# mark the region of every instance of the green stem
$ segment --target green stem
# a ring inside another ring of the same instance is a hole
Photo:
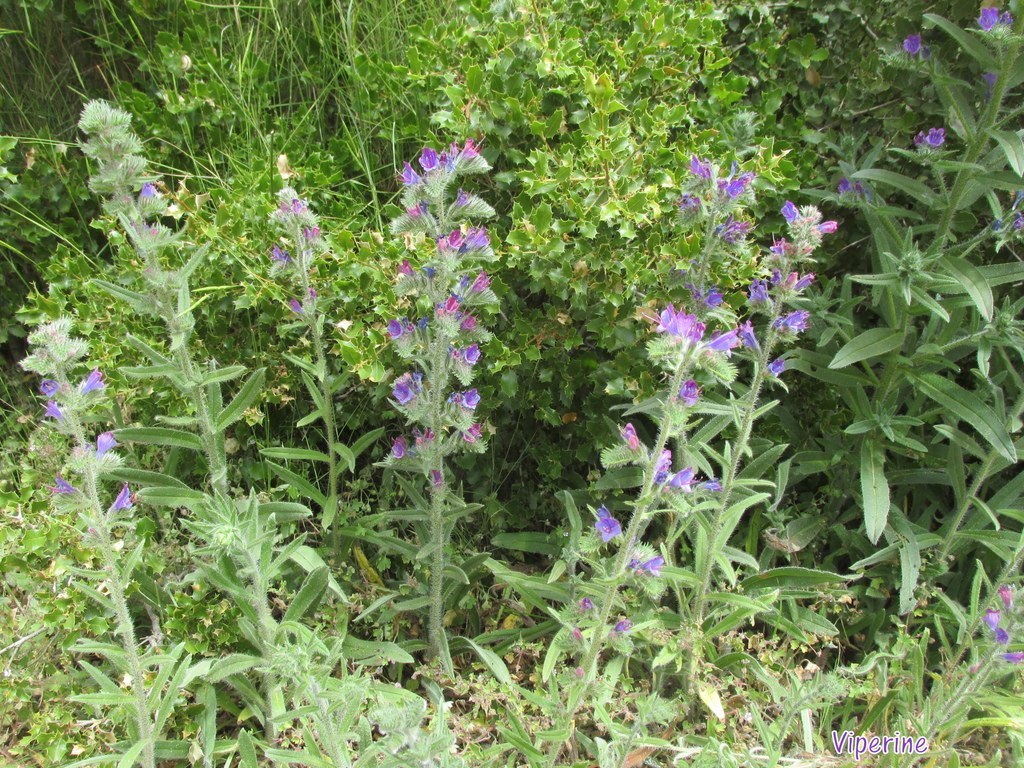
[[[433,434],[428,476],[430,495],[430,546],[434,547],[431,557],[430,580],[430,605],[428,631],[429,653],[432,658],[440,657],[444,644],[444,608],[443,595],[446,536],[444,517],[445,506],[444,465],[441,448],[443,412],[449,377],[446,361],[448,340],[440,334],[433,339],[430,351],[429,428]],[[435,472],[440,473],[441,482],[436,484],[433,480]]]
[[[214,491],[225,498],[229,496],[226,455],[222,433],[216,427],[205,387],[197,383],[199,379],[198,369],[186,344],[182,344],[175,352],[174,357],[185,379],[189,384],[188,393],[196,407],[197,420],[200,430],[200,436],[207,459],[210,473],[210,482]]]
[[[155,732],[149,712],[143,665],[138,650],[138,642],[126,597],[126,585],[118,563],[108,515],[99,499],[99,481],[94,467],[90,465],[83,475],[85,482],[85,494],[93,510],[92,522],[98,539],[105,569],[109,576],[110,595],[117,622],[115,633],[120,636],[130,677],[138,736],[144,744],[141,760],[144,768],[155,768]],[[87,449],[90,445],[86,439],[82,423],[70,420],[70,427],[80,448]]]

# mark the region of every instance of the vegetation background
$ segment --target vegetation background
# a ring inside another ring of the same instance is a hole
[[[266,213],[285,181],[311,199],[331,234],[332,259],[325,289],[337,298],[330,351],[346,377],[340,423],[345,443],[382,424],[393,437],[401,426],[386,404],[395,369],[383,324],[397,306],[391,279],[402,254],[386,236],[386,223],[398,210],[396,172],[425,145],[478,136],[497,162],[488,198],[500,214],[491,231],[504,234],[494,286],[504,305],[478,386],[495,408],[489,453],[459,458],[464,494],[482,508],[455,546],[497,553],[517,570],[536,572],[559,550],[565,512],[556,494],[570,488],[580,505],[623,490],[600,483],[599,450],[619,438],[611,409],[654,392],[657,381],[645,362],[638,311],[685,295],[681,272],[700,244],[677,233],[674,205],[692,153],[737,160],[759,174],[756,214],[769,230],[784,199],[816,202],[842,225],[815,271],[838,300],[844,275],[873,272],[870,222],[837,204],[835,183],[866,155],[909,146],[913,133],[946,120],[942,98],[925,79],[907,76],[887,57],[929,12],[970,28],[980,9],[974,0],[778,0],[774,2],[623,0],[396,0],[212,3],[189,0],[0,0],[0,505],[0,649],[0,757],[15,765],[52,765],[99,750],[112,737],[93,709],[66,699],[86,683],[70,647],[78,638],[104,634],[113,620],[69,588],[72,569],[92,562],[68,520],[51,510],[47,486],[61,462],[61,447],[38,427],[34,379],[18,368],[32,324],[69,313],[123,399],[119,417],[128,423],[182,410],[173,392],[146,390],[115,372],[138,361],[125,336],[146,331],[140,319],[89,281],[118,271],[126,255],[99,217],[99,203],[85,185],[90,170],[75,146],[82,102],[103,97],[131,113],[148,156],[212,253],[194,277],[203,356],[269,369],[265,392],[230,437],[237,486],[275,484],[257,451],[267,445],[303,445],[303,385],[297,369],[280,364],[280,328],[287,318],[286,293],[264,275],[271,235]],[[762,439],[788,444],[792,460],[786,502],[743,520],[732,541],[765,565],[799,565],[862,577],[814,607],[825,619],[819,630],[783,638],[764,625],[734,642],[780,670],[862,664],[864,704],[841,715],[884,721],[915,706],[899,694],[900,681],[914,676],[915,640],[928,630],[921,664],[937,659],[934,634],[964,635],[954,605],[969,605],[976,566],[992,574],[1005,550],[977,542],[952,567],[925,554],[907,594],[907,565],[864,536],[859,478],[842,431],[856,419],[839,389],[796,373],[783,403],[760,427]],[[239,640],[233,605],[196,583],[160,607],[163,629],[197,655],[229,649]],[[341,518],[350,522],[393,505],[401,491],[371,464],[387,451],[383,440],[363,456],[343,492]],[[324,551],[339,582],[354,584],[401,583],[408,564],[374,545],[370,526],[359,550]],[[1022,754],[1022,707],[994,694],[973,748],[979,754]],[[518,627],[523,619],[505,597],[481,587],[451,620],[471,634]],[[167,511],[143,520],[148,573],[173,583],[185,568]],[[949,499],[901,496],[916,527]],[[831,354],[842,344],[834,328],[819,325],[805,344]],[[932,35],[933,56],[966,64],[953,39]],[[724,293],[736,298],[752,274],[716,274]],[[488,692],[462,712],[467,721],[486,721]],[[382,620],[367,639],[390,640],[413,628],[389,629]],[[520,648],[524,665],[537,665],[538,645]],[[994,486],[1019,478],[1011,464]],[[867,670],[885,656],[881,677]],[[1020,516],[1003,523],[1019,531]]]

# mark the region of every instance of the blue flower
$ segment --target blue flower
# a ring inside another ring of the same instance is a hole
[[[741,345],[741,341],[738,329],[731,329],[727,331],[721,331],[714,333],[705,346],[706,350],[712,352],[724,352],[727,356],[731,354],[731,350],[736,347]]]
[[[768,364],[768,370],[774,377],[778,378],[785,370],[786,366],[785,361],[780,357]]]
[[[64,418],[64,413],[54,401],[47,401],[45,405],[45,415],[53,418],[58,421],[62,421]]]
[[[773,324],[774,328],[785,333],[798,333],[807,329],[808,326],[809,312],[802,310],[798,310],[790,313],[782,317],[776,319]]]
[[[45,379],[40,383],[39,392],[48,398],[52,398],[60,389],[60,385],[57,381],[50,379]]]
[[[690,379],[683,383],[680,388],[678,394],[678,399],[687,406],[690,407],[696,404],[701,393],[701,389],[695,380]]]
[[[77,492],[77,489],[59,475],[55,479],[55,484],[51,488],[51,492],[54,494],[65,495],[69,495]]]
[[[132,495],[126,482],[119,493],[110,509],[111,512],[131,509],[133,505]]]
[[[633,623],[628,619],[622,619],[614,626],[613,631],[616,633],[624,633],[628,632],[632,629]]]
[[[691,157],[690,170],[693,175],[706,180],[711,180],[712,170],[709,162],[695,155]]]
[[[743,345],[752,350],[759,350],[759,345],[751,321],[748,321],[739,326],[738,332],[740,340],[742,341]]]
[[[788,222],[792,222],[799,218],[799,212],[796,206],[790,201],[786,201],[780,211],[782,215]]]
[[[405,162],[403,171],[399,178],[405,186],[412,186],[419,183],[421,181],[421,177],[414,169],[409,162]]]
[[[904,39],[902,46],[904,51],[911,56],[916,56],[921,52],[922,44],[922,37],[918,34],[911,34]]]
[[[439,160],[437,152],[432,148],[428,147],[424,147],[419,158],[419,162],[424,171],[429,172],[437,168],[439,164]]]
[[[98,435],[96,442],[96,457],[100,458],[107,452],[118,445],[114,437],[113,432],[108,431]]]
[[[595,523],[595,528],[600,535],[601,539],[605,544],[622,533],[621,523],[612,517],[608,509],[602,505],[597,510],[598,519]]]
[[[103,375],[99,369],[94,369],[80,385],[80,392],[84,394],[104,388],[105,386]]]
[[[766,303],[769,301],[768,286],[766,282],[760,279],[755,279],[752,283],[749,292],[748,302],[752,304],[761,303]]]

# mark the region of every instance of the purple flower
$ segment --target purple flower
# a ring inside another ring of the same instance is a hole
[[[405,436],[400,436],[393,441],[391,452],[391,456],[395,459],[402,459],[407,453],[407,440]]]
[[[734,244],[744,239],[746,235],[752,227],[752,223],[738,221],[730,214],[724,222],[716,226],[714,231],[716,235],[729,244]]]
[[[693,175],[706,180],[710,180],[712,175],[712,169],[709,162],[694,155],[691,157],[690,170]]]
[[[702,300],[706,307],[713,308],[722,304],[724,300],[724,295],[714,286],[708,290],[707,294],[703,296]]]
[[[58,421],[64,420],[64,413],[55,402],[51,400],[46,402],[45,407],[45,415],[53,418]]]
[[[477,157],[479,154],[479,149],[475,140],[471,138],[467,138],[464,143],[463,147],[459,153],[463,159],[471,159]]]
[[[998,24],[1002,23],[1006,23],[1000,13],[998,8],[990,7],[986,7],[981,10],[980,15],[977,21],[982,30],[989,32]],[[1012,23],[1012,17],[1008,12],[1005,16],[1009,17],[1008,23]]]
[[[96,457],[100,458],[107,452],[118,445],[114,437],[113,432],[108,431],[98,435],[96,443]]]
[[[1000,620],[1000,611],[993,609],[988,609],[985,614],[984,619],[985,624],[992,630],[994,631],[998,628]]]
[[[424,147],[419,158],[419,162],[422,168],[425,172],[429,172],[438,167],[439,162],[438,153],[432,148],[428,147]]]
[[[271,257],[272,262],[275,262],[283,264],[289,264],[292,260],[289,253],[275,244],[272,248]]]
[[[997,628],[995,631],[995,639],[998,644],[1005,645],[1009,644],[1010,638],[1008,633],[1005,629],[1001,628]]]
[[[469,204],[470,200],[470,195],[460,188],[458,191],[456,198],[454,202],[454,206],[458,208],[464,207]]]
[[[998,76],[996,72],[985,72],[981,76],[986,85],[986,94],[985,98],[986,100],[990,99],[997,81]]]
[[[462,433],[462,436],[465,442],[470,443],[475,443],[482,435],[482,425],[478,423],[473,423],[469,430]]]
[[[418,372],[414,373],[407,372],[400,377],[394,382],[392,395],[400,405],[406,405],[412,401],[421,390],[422,375]]]
[[[793,288],[796,291],[800,291],[811,285],[815,279],[815,273],[808,273],[800,278],[794,283]]]
[[[748,302],[752,304],[761,303],[766,303],[769,301],[768,286],[766,282],[760,279],[755,279],[752,283],[749,292]]]
[[[617,536],[621,535],[622,531],[621,525],[616,519],[612,517],[608,509],[603,505],[597,509],[598,520],[595,523],[595,528],[600,535],[603,542],[606,543]]]
[[[303,228],[303,235],[306,240],[310,241],[318,239],[321,235],[321,230],[319,226],[312,227],[307,227]]]
[[[103,375],[98,368],[92,371],[80,385],[80,393],[85,394],[105,387],[104,379]]]
[[[781,358],[777,358],[777,359],[768,364],[768,370],[773,376],[777,378],[785,371],[786,367],[785,360]]]
[[[415,272],[410,263],[406,258],[400,265],[398,269],[399,274],[403,276],[410,277],[414,276]]]
[[[687,193],[680,196],[680,197],[676,202],[677,207],[683,212],[689,212],[698,210],[702,204],[700,198],[692,194]]]
[[[579,606],[581,611],[588,611],[593,610],[594,606],[593,601],[588,597],[584,597],[580,602]]]
[[[1003,585],[998,588],[998,593],[1003,603],[1006,610],[1008,611],[1012,609],[1012,592],[1007,585]]]
[[[75,493],[77,489],[59,475],[55,477],[55,484],[49,488],[53,494],[68,495]]]
[[[853,187],[849,179],[845,177],[840,179],[837,185],[837,192],[840,194],[845,194],[853,192]]]
[[[41,394],[48,398],[52,398],[60,389],[60,385],[57,381],[50,379],[44,379],[40,384],[39,390]]]
[[[479,360],[481,356],[479,345],[474,343],[465,349],[462,353],[461,357],[468,365],[475,365]]]
[[[154,184],[146,182],[142,187],[139,193],[140,199],[151,199],[157,195],[157,190]]]
[[[702,391],[694,379],[690,379],[683,383],[680,388],[678,394],[678,399],[687,406],[690,407],[696,404]]]
[[[1006,661],[1017,664],[1024,662],[1024,652],[1012,652],[1001,654],[1001,657]]]
[[[460,324],[460,329],[467,332],[475,330],[477,323],[476,318],[471,315],[466,315],[462,320]]]
[[[753,327],[752,322],[749,320],[739,326],[738,331],[739,337],[743,345],[748,348],[754,350],[759,350],[759,345]]]
[[[924,146],[927,148],[938,148],[945,142],[945,130],[942,128],[931,128],[926,134],[923,130],[914,136],[914,145],[920,147]]]
[[[622,619],[614,626],[613,631],[617,633],[624,633],[628,632],[632,629],[633,623],[628,619]]]
[[[673,474],[668,480],[666,484],[669,487],[687,492],[691,492],[693,483],[696,473],[694,469],[687,467]]]
[[[783,257],[788,253],[792,251],[792,247],[785,238],[775,238],[772,245],[769,249],[772,253],[779,257]]]
[[[485,291],[490,285],[490,278],[485,272],[481,271],[476,277],[470,287],[470,291],[474,293],[479,293]]]
[[[441,470],[434,469],[430,471],[429,476],[432,487],[439,487],[443,485],[444,481],[443,474]]]
[[[407,322],[404,318],[401,320],[393,319],[388,322],[387,329],[388,333],[392,340],[400,338],[406,333]]]
[[[697,490],[710,491],[722,491],[722,484],[716,478],[709,478],[708,480],[701,483],[697,486]]]
[[[799,212],[796,206],[790,201],[786,201],[780,211],[783,217],[789,222],[794,222],[799,216]]]
[[[666,564],[662,556],[656,556],[638,565],[637,570],[643,570],[647,571],[649,575],[656,576],[660,576],[660,569]]]
[[[673,336],[686,339],[693,342],[699,341],[703,336],[705,328],[704,324],[697,321],[696,316],[685,313],[681,310],[677,312],[671,303],[667,308],[661,312],[659,325],[656,330],[663,333],[668,333]]]
[[[922,37],[918,34],[911,34],[904,39],[902,46],[904,51],[911,56],[916,56],[921,52],[922,44]]]
[[[776,319],[773,324],[774,329],[780,330],[784,333],[798,333],[807,329],[808,326],[809,312],[804,310],[798,310],[790,313],[782,317]]]
[[[735,163],[733,166],[733,173],[726,179],[718,180],[718,190],[727,197],[734,200],[740,196],[749,186],[755,177],[755,174],[750,172],[734,176],[739,167]]]
[[[125,483],[115,500],[110,510],[111,512],[131,509],[133,505],[133,501],[131,492],[127,483]]]
[[[467,229],[465,244],[468,249],[484,249],[490,246],[490,240],[485,228],[481,227],[476,227]]]
[[[298,299],[293,298],[289,302],[289,306],[293,312],[300,315],[304,313],[303,307],[301,303]]]
[[[710,352],[724,352],[727,356],[731,354],[731,350],[741,345],[742,342],[740,338],[738,329],[732,329],[725,331],[721,331],[714,333],[705,345],[705,349]]]
[[[630,423],[627,423],[620,431],[621,437],[631,450],[636,451],[640,449],[640,442],[634,426]]]
[[[838,228],[838,223],[833,220],[829,220],[823,222],[818,225],[818,231],[824,234],[830,234],[836,232]]]

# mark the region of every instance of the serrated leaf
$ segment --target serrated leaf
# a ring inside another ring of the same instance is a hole
[[[852,339],[839,350],[828,365],[829,369],[836,369],[843,368],[858,362],[885,354],[899,349],[902,345],[904,335],[902,331],[888,328],[875,328],[864,332]]]

